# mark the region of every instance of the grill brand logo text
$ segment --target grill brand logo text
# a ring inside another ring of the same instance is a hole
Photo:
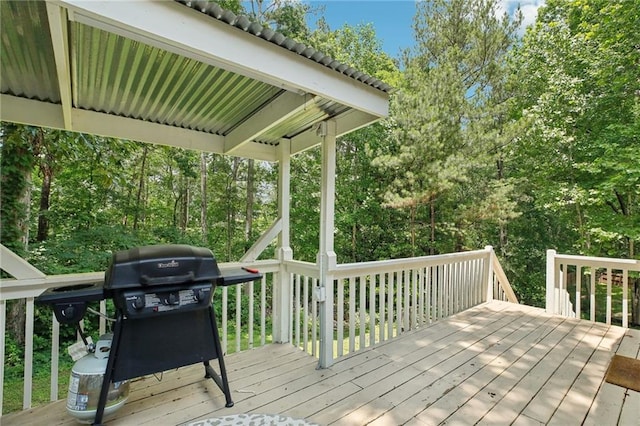
[[[158,263],[158,267],[159,269],[168,268],[175,268],[179,266],[179,262],[172,260],[172,261],[164,263]]]

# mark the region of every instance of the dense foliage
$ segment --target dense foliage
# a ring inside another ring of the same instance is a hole
[[[518,34],[520,20],[498,15],[497,0],[434,0],[419,2],[414,23],[416,46],[395,60],[384,53],[371,24],[331,29],[321,17],[313,31],[305,22],[309,13],[322,14],[305,3],[281,0],[276,2],[227,0],[219,3],[309,44],[339,60],[396,86],[389,119],[341,138],[338,142],[335,244],[339,262],[353,262],[441,253],[494,246],[521,301],[540,306],[544,301],[545,249],[554,248],[566,253],[636,258],[640,231],[640,0],[548,0],[535,24],[521,38]],[[104,270],[113,251],[143,244],[185,243],[210,247],[220,261],[236,261],[276,217],[277,164],[18,125],[1,123],[1,241],[47,274]],[[292,159],[292,246],[295,259],[315,261],[318,248],[320,176],[320,152],[316,148]],[[9,335],[8,362],[19,358],[20,323]],[[21,318],[20,305],[10,308],[9,318]],[[271,248],[262,257],[273,257]]]
[[[537,21],[511,56],[511,86],[515,93],[511,109],[512,116],[519,124],[519,132],[507,150],[505,174],[518,183],[520,217],[508,224],[513,239],[507,254],[513,280],[522,292],[532,295],[533,282],[528,282],[529,277],[541,278],[545,248],[555,248],[563,252],[589,255],[638,258],[636,245],[640,237],[640,37],[637,29],[640,24],[640,2],[599,0],[581,1],[551,1],[541,10]]]

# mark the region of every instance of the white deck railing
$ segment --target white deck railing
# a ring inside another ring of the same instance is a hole
[[[338,265],[332,272],[334,297],[333,316],[334,340],[333,357],[336,358],[389,339],[403,333],[429,324],[491,299],[506,300],[517,303],[517,299],[492,249],[488,246],[485,250],[412,258]],[[292,343],[317,357],[319,348],[319,309],[314,290],[318,284],[319,272],[315,264],[294,261],[285,263],[292,277]]]
[[[630,303],[633,299],[630,295],[629,272],[640,272],[640,261],[631,259],[621,259],[557,254],[555,250],[547,250],[546,293],[546,312],[571,317],[586,317],[592,321],[603,322],[610,325],[613,318],[618,318],[622,327],[629,328]],[[605,286],[604,302],[598,300],[597,293],[597,286]],[[614,300],[613,293],[614,286],[619,286],[622,290],[618,300]],[[598,312],[604,311],[604,321],[598,316]],[[588,304],[588,316],[582,309]]]
[[[409,330],[426,325],[491,299],[517,301],[491,247],[479,251],[404,259],[338,265],[333,271],[334,311],[334,358],[389,339]],[[282,317],[275,302],[278,292],[274,283],[283,282],[286,303],[285,330],[280,330],[279,340],[287,341],[317,357],[320,350],[319,304],[316,291],[319,286],[319,267],[313,262],[265,260],[242,264],[259,270],[264,274],[261,281],[216,290],[213,298],[220,298],[222,309],[217,315],[223,349],[225,353],[258,347],[269,343],[277,332],[276,318]],[[28,278],[0,280],[0,356],[4,360],[0,367],[0,414],[4,385],[6,315],[7,301],[24,300],[26,305],[24,358],[23,409],[31,408],[32,403],[34,300],[47,288],[87,284],[104,281],[104,273],[94,273],[46,276],[27,264],[14,275]],[[52,312],[50,401],[58,400],[60,326]],[[107,321],[100,317],[99,334],[107,331]],[[219,264],[222,271],[240,264]],[[108,308],[102,300],[99,310],[104,314]],[[282,281],[277,274],[286,274]]]

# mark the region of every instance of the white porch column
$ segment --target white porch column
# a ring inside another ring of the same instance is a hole
[[[557,300],[556,296],[557,292],[556,285],[556,267],[555,262],[556,250],[548,249],[546,253],[546,296],[545,311],[551,314],[555,314],[559,313],[557,307]]]
[[[290,224],[290,154],[291,147],[289,139],[282,139],[279,145],[278,194],[278,215],[282,225],[278,238],[277,257],[280,261],[280,271],[274,276],[273,295],[274,310],[273,325],[273,334],[274,342],[284,343],[289,341],[291,326],[291,303],[290,278],[283,261],[291,260],[293,256],[289,238]]]
[[[320,335],[319,368],[327,368],[333,364],[333,305],[334,285],[333,272],[336,266],[336,255],[334,251],[334,226],[336,161],[336,141],[337,127],[335,119],[321,123],[318,132],[323,139],[322,146],[321,201],[320,228],[320,249],[317,259],[320,272],[319,286],[316,290],[316,296],[319,303],[320,321]]]
[[[493,301],[494,289],[494,279],[493,260],[493,256],[495,256],[492,246],[488,245],[483,249],[488,252],[487,263],[487,269],[486,267],[487,274],[487,278],[486,301],[488,302]]]

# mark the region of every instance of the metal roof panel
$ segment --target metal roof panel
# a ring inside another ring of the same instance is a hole
[[[278,88],[138,42],[79,23],[73,23],[73,33],[72,44],[75,50],[73,71],[75,82],[74,102],[76,107],[218,134],[224,134],[279,92]]]
[[[88,2],[77,0],[62,0],[55,2],[2,0],[0,4],[1,31],[0,116],[4,120],[192,148],[270,160],[277,160],[276,146],[284,138],[311,137],[305,147],[318,143],[312,130],[318,122],[332,118],[345,123],[340,129],[344,133],[375,121],[385,114],[389,86],[374,78],[361,73],[305,45],[207,2]],[[225,40],[225,44],[211,46],[202,32]],[[204,16],[177,3],[188,3],[193,8],[207,12]],[[171,27],[175,15],[181,17],[180,28]],[[147,21],[131,18],[152,13]],[[349,114],[352,110],[362,111],[359,115]],[[301,96],[310,96],[314,101],[304,100]]]
[[[52,47],[46,10],[41,4],[30,2],[14,2],[0,1],[0,15],[2,31],[1,45],[0,88],[1,92],[45,101],[60,102],[60,92],[57,79]]]

